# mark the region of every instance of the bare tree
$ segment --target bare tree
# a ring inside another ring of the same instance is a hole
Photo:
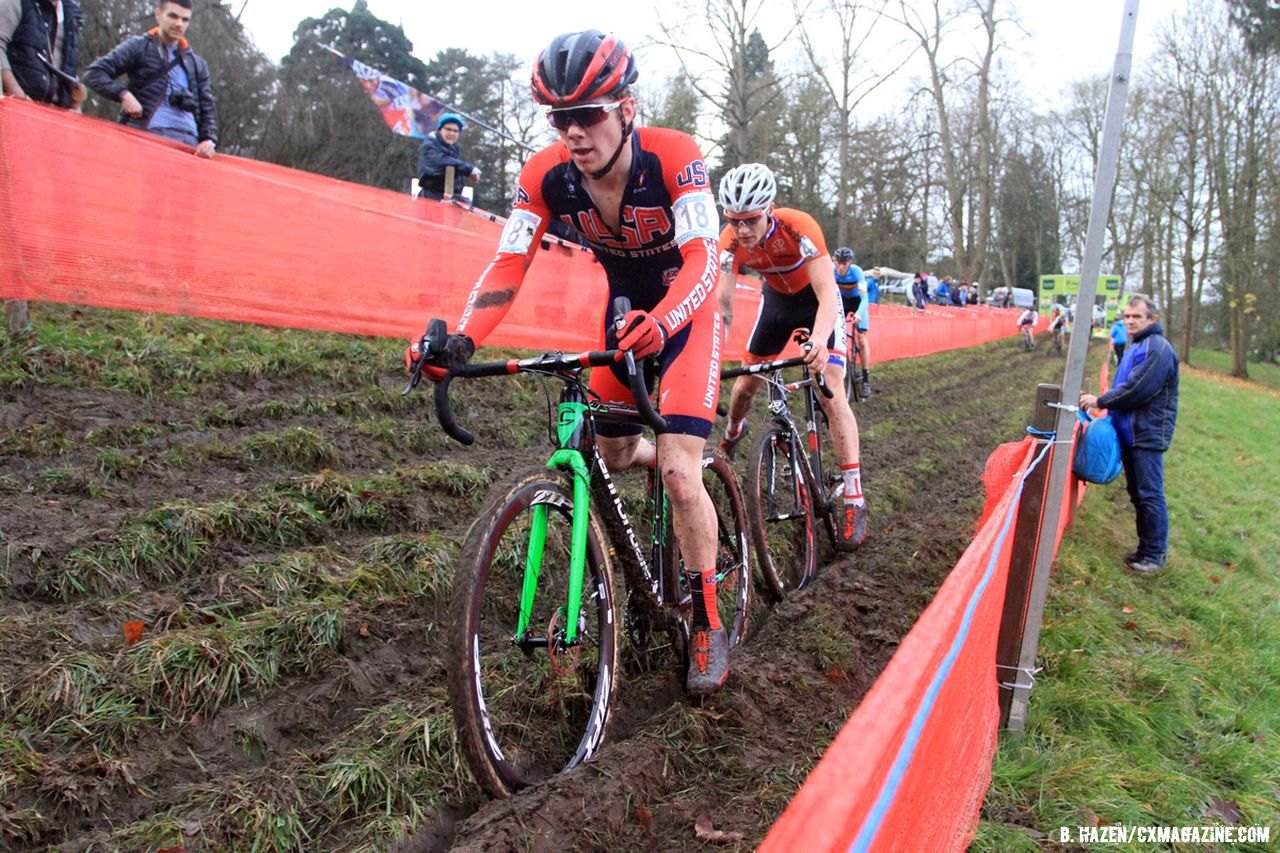
[[[927,4],[898,0],[896,19],[911,34],[927,61],[929,76],[928,89],[935,108],[943,190],[945,197],[944,216],[958,272],[964,278],[977,281],[983,273],[990,239],[993,190],[992,166],[995,147],[990,104],[993,62],[998,45],[997,30],[1000,20],[996,14],[997,0],[967,0],[953,12],[943,12],[943,0],[931,0]],[[979,20],[982,43],[977,57],[949,60],[944,48],[944,36],[972,15]],[[956,126],[959,107],[955,102],[956,94],[965,90],[972,99],[971,123],[966,134]],[[964,74],[965,65],[973,70]]]
[[[853,174],[850,147],[857,129],[855,113],[868,96],[890,79],[910,58],[906,52],[886,51],[884,45],[872,40],[874,26],[882,17],[890,0],[873,0],[864,4],[858,0],[829,0],[818,10],[793,0],[795,18],[800,24],[799,35],[814,78],[824,89],[832,104],[837,146],[835,162],[837,245],[848,245]],[[900,56],[898,67],[885,71],[867,61],[868,54]],[[834,61],[813,37],[814,28],[822,34],[822,43],[827,43],[833,31],[839,34],[839,42]]]
[[[1232,358],[1232,375],[1246,378],[1251,326],[1257,319],[1257,298],[1263,284],[1259,272],[1259,201],[1264,181],[1275,167],[1275,141],[1280,123],[1275,101],[1277,83],[1272,54],[1265,50],[1239,49],[1244,37],[1232,33],[1220,9],[1203,4],[1196,17],[1200,37],[1212,44],[1205,79],[1210,124],[1214,132],[1208,136],[1210,161],[1217,193],[1217,219],[1222,239],[1222,281]]]
[[[679,23],[658,22],[663,37],[656,42],[672,49],[690,86],[705,100],[721,105],[722,117],[728,129],[721,165],[733,165],[764,157],[774,140],[760,140],[761,117],[777,113],[783,104],[784,89],[768,64],[768,56],[794,32],[795,25],[770,45],[760,32],[761,15],[766,7],[764,0],[705,0],[702,15],[681,14]],[[706,32],[690,32],[694,22],[705,23]]]

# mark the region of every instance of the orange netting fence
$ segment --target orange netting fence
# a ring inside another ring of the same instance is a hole
[[[453,324],[462,312],[468,292],[492,258],[502,225],[498,217],[233,156],[197,159],[186,148],[153,135],[26,101],[0,98],[0,297],[89,305],[406,339],[421,332],[429,318],[439,315]],[[550,240],[534,260],[524,287],[490,344],[535,349],[598,348],[605,287],[602,271],[588,252]],[[902,306],[872,305],[876,362],[969,346],[1015,334],[1014,312],[978,307],[967,309],[934,308],[914,317]],[[739,357],[759,301],[758,286],[741,286],[727,357]],[[597,313],[583,318],[584,305]]]
[[[989,782],[1000,724],[996,648],[1012,548],[1011,531],[1027,476],[1033,466],[1047,463],[1053,443],[1029,438],[1001,446],[989,457],[984,477],[988,498],[975,537],[888,664],[765,839],[761,851],[818,850],[964,850],[974,837],[981,803]],[[1064,499],[1053,550],[1068,523],[1070,502]],[[1069,479],[1066,498],[1075,486]]]

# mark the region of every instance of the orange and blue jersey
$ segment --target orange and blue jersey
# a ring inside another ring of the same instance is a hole
[[[732,226],[726,226],[720,235],[721,271],[733,276],[742,270],[760,275],[767,285],[786,295],[795,295],[811,285],[806,265],[809,260],[827,255],[827,249],[821,229],[811,215],[801,211],[787,208],[776,208],[769,228],[764,238],[752,248],[748,249],[740,245]]]

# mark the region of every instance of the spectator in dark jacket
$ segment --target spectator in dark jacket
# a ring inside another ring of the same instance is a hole
[[[1081,394],[1079,404],[1083,409],[1104,408],[1110,411],[1119,438],[1127,488],[1136,512],[1138,550],[1125,558],[1128,569],[1148,575],[1158,571],[1166,564],[1169,521],[1163,482],[1163,456],[1170,444],[1175,427],[1179,379],[1177,354],[1163,334],[1154,303],[1144,295],[1134,295],[1128,301],[1122,315],[1129,339],[1112,387],[1100,396]]]
[[[29,99],[78,111],[87,91],[76,79],[80,35],[84,19],[81,9],[73,0],[0,0],[0,78],[5,96]]]
[[[214,155],[217,139],[215,107],[209,71],[206,62],[190,48],[184,34],[191,21],[192,0],[163,0],[155,11],[157,26],[145,34],[129,38],[106,55],[94,61],[86,71],[85,82],[101,96],[122,103],[121,122],[194,146],[196,156],[208,158]],[[128,85],[117,83],[117,77],[128,75]]]
[[[420,191],[419,198],[442,198],[445,191],[445,172],[447,167],[453,166],[455,170],[453,194],[459,194],[467,180],[475,183],[479,181],[480,171],[474,164],[461,160],[458,141],[464,125],[462,118],[454,113],[445,113],[438,119],[436,131],[427,135],[420,147],[417,156],[417,168]]]

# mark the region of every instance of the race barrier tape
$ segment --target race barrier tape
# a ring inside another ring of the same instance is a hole
[[[499,217],[221,153],[210,160],[197,159],[185,146],[113,123],[22,100],[0,98],[0,224],[6,239],[0,258],[0,297],[87,305],[406,339],[421,333],[430,317],[444,317],[452,328],[461,314],[472,286],[492,260],[502,226]],[[605,277],[590,252],[549,240],[535,258],[513,308],[486,344],[538,350],[599,348],[605,299]],[[1016,312],[976,306],[964,310],[936,307],[915,316],[903,306],[873,305],[871,327],[877,362],[970,346],[1014,334]],[[760,301],[758,281],[745,278],[736,295],[735,317],[725,357],[740,358]]]
[[[988,459],[984,480],[989,495],[975,537],[887,665],[759,848],[769,853],[796,850],[964,850],[974,837],[981,802],[989,783],[999,726],[995,653],[1012,544],[1010,532],[1026,474],[1037,461],[1037,442],[1031,438],[1000,446]]]

